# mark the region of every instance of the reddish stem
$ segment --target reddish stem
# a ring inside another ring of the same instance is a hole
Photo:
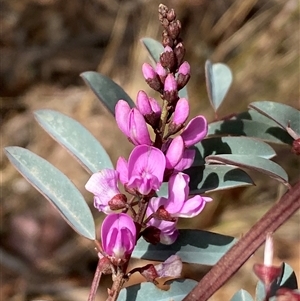
[[[210,271],[206,274],[198,284],[182,301],[199,301],[197,300],[205,301],[217,291],[247,260],[265,241],[267,233],[273,232],[287,220],[294,212],[300,208],[300,182],[299,182],[290,189],[259,221],[228,251]]]
[[[100,262],[100,258],[99,258],[96,270],[94,276],[90,291],[89,296],[87,301],[94,301],[95,299],[96,294],[99,284],[101,277],[102,272],[101,271]]]

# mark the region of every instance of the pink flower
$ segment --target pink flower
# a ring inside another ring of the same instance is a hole
[[[112,211],[108,203],[115,198],[120,197],[124,204],[127,198],[119,191],[117,183],[118,181],[118,172],[114,170],[110,169],[104,169],[93,174],[88,181],[85,186],[86,190],[94,194],[94,205],[98,210],[103,212],[107,214],[111,213]]]
[[[113,259],[117,263],[126,260],[133,250],[136,243],[136,228],[134,223],[131,217],[124,213],[117,213],[119,214],[112,213],[107,216],[104,220],[102,224],[101,231],[101,235],[102,247],[105,253]]]
[[[147,195],[153,190],[158,190],[161,185],[163,180],[163,176],[166,164],[166,160],[164,155],[159,149],[146,145],[140,145],[135,147],[129,157],[128,164],[124,158],[120,158],[117,162],[117,170],[120,174],[120,179],[122,183],[128,188],[136,191],[143,195]]]
[[[187,148],[199,142],[206,137],[208,129],[207,121],[206,120],[204,116],[198,116],[190,120],[190,121],[185,128],[181,135],[184,141],[185,145],[186,149]]]
[[[147,212],[147,215],[152,213],[160,207],[163,206],[164,208],[171,216],[176,218],[179,217],[189,218],[198,215],[204,208],[206,203],[211,201],[212,199],[208,197],[202,197],[199,195],[197,195],[189,199],[188,200],[189,190],[189,185],[188,187],[189,180],[189,176],[180,172],[176,174],[171,176],[168,185],[168,198],[161,197],[153,198],[150,201]]]
[[[142,114],[136,108],[130,109],[130,108],[127,102],[123,100],[119,100],[115,108],[116,121],[120,129],[130,140],[133,144],[138,145],[144,144],[151,145],[151,141],[147,126],[144,118]]]

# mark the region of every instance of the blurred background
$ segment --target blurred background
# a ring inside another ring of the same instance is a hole
[[[92,196],[83,189],[89,176],[66,151],[51,139],[34,121],[33,111],[42,108],[51,108],[71,116],[86,126],[101,142],[115,163],[118,157],[128,155],[132,147],[118,129],[113,119],[88,88],[84,86],[79,74],[84,71],[95,70],[108,76],[121,85],[134,100],[140,88],[156,97],[149,89],[142,76],[141,70],[142,62],[151,62],[139,40],[146,36],[160,40],[162,30],[158,18],[157,10],[159,1],[152,0],[1,0],[0,45],[1,147],[16,145],[27,148],[45,158],[69,176],[92,206]],[[190,118],[202,113],[212,122],[215,115],[209,105],[205,87],[204,64],[206,59],[228,64],[232,70],[234,78],[233,84],[219,113],[221,117],[234,112],[245,111],[250,101],[269,100],[286,103],[299,109],[299,24],[299,0],[246,0],[242,1],[226,0],[167,0],[163,3],[174,8],[182,24],[182,37],[187,49],[186,59],[190,62],[192,76],[188,86],[191,109]],[[86,300],[97,260],[92,243],[74,233],[44,198],[27,183],[16,171],[1,152],[0,256],[1,260],[0,300],[18,301],[37,300],[69,301]],[[240,237],[258,220],[285,191],[283,187],[273,180],[266,177],[253,174],[257,186],[210,194],[215,200],[199,217],[181,223],[181,227],[195,227]],[[287,261],[300,277],[299,253],[300,249],[299,211],[275,235],[276,263]],[[228,300],[240,287],[254,292],[256,278],[251,272],[253,263],[262,261],[262,249],[210,300]],[[287,170],[292,185],[299,180],[299,159],[285,146],[275,146],[278,156],[275,160]],[[193,267],[184,266],[184,276],[199,280],[208,268],[199,266]],[[101,281],[98,300],[103,300],[105,288],[110,286],[109,277],[104,277]],[[92,209],[97,224],[101,223],[102,215]],[[141,281],[137,276],[130,283]],[[137,260],[132,265],[142,265]]]

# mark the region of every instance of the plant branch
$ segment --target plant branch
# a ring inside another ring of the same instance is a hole
[[[94,276],[90,291],[89,296],[87,301],[94,301],[95,299],[96,294],[99,284],[101,277],[102,272],[101,271],[100,261],[101,259],[99,258],[96,270]]]
[[[300,182],[299,182],[290,189],[259,221],[230,249],[208,273],[204,276],[198,284],[182,301],[199,301],[197,300],[205,301],[217,291],[249,258],[264,242],[266,237],[267,233],[276,231],[294,212],[300,208]]]

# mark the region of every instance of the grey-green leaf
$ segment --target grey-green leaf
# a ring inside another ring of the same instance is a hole
[[[248,174],[244,171],[238,168],[232,166],[220,165],[205,165],[203,166],[198,166],[192,167],[184,171],[186,173],[190,176],[190,181],[189,186],[191,195],[200,194],[207,192],[222,190],[238,187],[253,185],[254,184],[252,180]]]
[[[145,37],[147,38],[142,38],[141,41],[147,50],[151,57],[155,63],[159,62],[160,56],[164,49],[163,45],[159,42],[151,38]]]
[[[193,165],[194,166],[204,165],[205,161],[205,157],[209,155],[226,154],[230,154],[245,155],[249,154],[269,159],[275,156],[276,154],[272,147],[262,141],[246,137],[211,137],[206,139],[205,139],[195,145],[196,153],[195,159]]]
[[[206,163],[215,163],[226,164],[235,166],[243,168],[247,168],[251,170],[258,171],[267,175],[283,183],[284,185],[288,184],[288,176],[283,168],[279,165],[274,162],[267,159],[256,156],[248,155],[213,155],[205,157]]]
[[[119,99],[123,99],[128,103],[131,108],[136,107],[133,101],[123,89],[111,79],[99,73],[92,71],[81,73],[81,76],[85,82],[92,90],[98,98],[114,116],[115,114],[115,107]]]
[[[83,166],[89,173],[94,173],[104,168],[113,168],[113,165],[106,151],[93,135],[77,121],[63,114],[53,110],[39,110],[34,113],[36,119],[39,123],[54,139],[68,150]]]
[[[232,237],[206,231],[186,229],[180,229],[178,239],[171,245],[158,244],[156,245],[150,244],[142,238],[139,239],[132,255],[133,257],[151,260],[163,261],[175,254],[179,256],[183,262],[209,265],[213,265],[236,243],[236,239]]]
[[[165,50],[164,49],[163,45],[159,42],[151,38],[149,38],[145,37],[147,38],[142,38],[141,41],[147,50],[155,64],[159,61],[161,53]],[[186,87],[183,87],[179,92],[179,97],[188,99],[188,95]]]
[[[211,123],[208,126],[208,134],[209,136],[213,135],[222,136],[226,135],[243,136],[251,137],[261,139],[267,142],[275,143],[279,143],[292,144],[293,140],[286,131],[279,127],[264,123],[253,120],[241,119],[237,119],[233,120],[224,120]]]
[[[68,177],[67,177],[49,162],[28,150],[20,147],[7,147],[5,149],[7,157],[16,168],[24,177],[31,184],[54,205],[62,216],[77,233],[89,239],[94,240],[95,238],[95,224],[90,210],[82,195]]]
[[[205,64],[205,68],[206,82],[209,99],[212,106],[215,111],[217,111],[224,99],[231,85],[232,81],[232,74],[230,68],[226,65],[222,63],[218,63],[212,64],[208,59]]]
[[[196,280],[186,279],[178,279],[173,281],[170,281],[166,284],[170,284],[170,289],[166,291],[162,290],[158,288],[153,284],[148,282],[146,283],[142,283],[127,287],[122,289],[118,298],[117,301],[172,301],[181,301],[197,284]]]
[[[253,299],[251,295],[245,290],[242,289],[240,290],[234,294],[234,295],[231,299],[230,301],[253,301]]]
[[[285,129],[289,126],[295,132],[300,136],[300,111],[292,107],[285,104],[268,101],[257,101],[259,102],[254,102],[249,105],[249,107],[268,117],[276,122],[280,126]]]

